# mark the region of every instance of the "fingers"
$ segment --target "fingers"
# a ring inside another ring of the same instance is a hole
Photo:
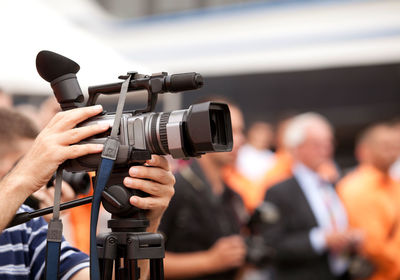
[[[109,128],[109,124],[105,123],[101,123],[99,124],[82,127],[74,128],[65,132],[62,136],[66,144],[71,144],[80,142],[82,140],[97,134],[105,131]]]
[[[66,151],[65,156],[66,159],[72,159],[80,157],[89,154],[93,154],[102,152],[104,144],[77,144],[70,146],[66,147]]]
[[[167,207],[171,198],[174,194],[174,189],[175,179],[173,175],[169,170],[169,164],[165,158],[158,156],[153,156],[151,160],[146,163],[151,165],[144,166],[134,166],[130,168],[129,173],[130,177],[124,178],[124,185],[129,188],[140,190],[150,195],[147,197],[132,196],[129,200],[132,205],[142,209],[153,210],[162,210]]]
[[[161,196],[163,192],[164,192],[166,188],[162,185],[158,183],[153,181],[140,179],[136,178],[126,177],[123,182],[126,187],[134,189],[141,190],[151,195]]]
[[[164,169],[156,167],[144,166],[134,166],[129,169],[129,174],[131,177],[151,180],[157,182],[161,184],[175,184],[175,179],[171,172],[167,171]],[[165,164],[160,160],[159,163],[161,164]]]
[[[89,118],[97,115],[102,112],[102,105],[94,105],[96,106],[83,107],[57,113],[55,117],[49,122],[49,127],[53,127],[57,129],[63,129],[61,130],[69,129],[75,127],[79,123]]]
[[[130,199],[130,203],[134,206],[141,209],[148,210],[161,209],[165,209],[167,208],[169,203],[169,199],[161,199],[154,197],[146,197],[132,196]]]

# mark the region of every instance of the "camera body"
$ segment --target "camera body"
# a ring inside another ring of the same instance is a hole
[[[196,157],[208,152],[226,151],[232,149],[229,109],[226,104],[211,102],[205,102],[199,104],[191,105],[188,109],[169,112],[153,113],[155,112],[144,113],[126,112],[121,117],[119,132],[119,139],[120,145],[115,163],[118,166],[123,165],[127,165],[149,159],[151,154],[166,155],[170,154],[174,158],[183,158]],[[74,160],[70,160],[64,167],[69,171],[91,171],[96,169],[100,160],[100,154],[94,154],[85,156]],[[80,143],[95,143],[104,144],[111,130],[114,120],[115,115],[104,113],[103,115],[94,117],[78,126],[87,126],[100,123],[106,123],[110,125],[110,129],[105,133],[84,140]]]

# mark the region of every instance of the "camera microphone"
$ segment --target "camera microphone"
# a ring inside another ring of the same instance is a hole
[[[167,77],[166,80],[166,89],[171,92],[177,92],[197,89],[203,86],[203,79],[201,75],[197,73],[193,72],[188,73],[174,74],[172,75]]]

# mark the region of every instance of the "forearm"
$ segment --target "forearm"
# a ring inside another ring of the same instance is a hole
[[[207,251],[198,251],[200,252],[188,253],[178,253],[166,252],[164,270],[166,278],[181,278],[194,277],[216,272],[216,268],[213,266],[213,262],[210,259]]]

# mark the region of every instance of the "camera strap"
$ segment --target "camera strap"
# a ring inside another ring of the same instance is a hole
[[[53,217],[49,223],[48,227],[47,238],[46,256],[45,279],[48,280],[54,280],[58,279],[59,265],[61,244],[62,240],[62,231],[63,227],[61,219],[59,218],[60,214],[61,189],[63,168],[61,166],[57,168],[55,188],[54,198]]]
[[[129,74],[127,78],[122,84],[115,117],[110,136],[106,140],[101,157],[101,161],[96,173],[96,184],[94,190],[91,212],[90,231],[90,279],[95,280],[100,279],[100,274],[96,238],[98,217],[102,193],[105,188],[112,171],[116,158],[117,160],[118,151],[120,144],[118,137],[120,122],[131,77]]]

